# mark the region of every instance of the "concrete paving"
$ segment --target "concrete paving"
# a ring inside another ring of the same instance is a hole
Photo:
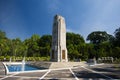
[[[73,68],[67,68],[55,69],[51,69],[44,71],[31,72],[21,73],[17,73],[6,75],[5,76],[5,71],[4,67],[2,63],[0,63],[0,80],[49,80],[47,79],[54,80],[99,80],[103,79],[101,80],[105,79],[104,80],[108,79],[106,80],[115,79],[120,79],[120,65],[118,64],[104,64],[100,65],[88,66],[80,66],[82,65],[71,67]]]
[[[2,63],[1,61],[0,64],[0,75],[5,75],[5,69],[3,64]]]
[[[63,70],[53,70],[47,74],[44,78],[45,79],[71,79],[75,80],[74,76],[73,75],[70,71],[69,69],[65,69]]]

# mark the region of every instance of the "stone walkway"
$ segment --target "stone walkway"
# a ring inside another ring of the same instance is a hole
[[[0,75],[5,75],[5,69],[3,64],[2,63],[1,61],[0,64]]]
[[[0,80],[49,80],[47,79],[54,80],[89,80],[98,79],[96,80],[103,79],[108,79],[106,80],[113,79],[120,79],[120,65],[116,65],[118,67],[113,66],[115,65],[109,64],[105,64],[92,66],[78,66],[71,68],[54,69],[52,69],[41,71],[34,72],[20,73],[16,73],[9,75],[5,75],[4,67],[2,63],[0,63]]]

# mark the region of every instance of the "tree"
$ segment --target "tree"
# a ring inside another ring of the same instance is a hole
[[[111,56],[115,58],[115,57],[119,58],[120,56],[120,28],[119,28],[114,31],[115,36],[108,34],[104,31],[95,31],[89,34],[87,38],[87,40],[90,40],[90,43],[85,43],[84,38],[79,34],[78,34],[67,32],[66,37],[67,46],[68,54],[68,58],[69,56],[70,60],[77,59],[87,60],[88,58],[92,58],[97,57],[95,58]],[[39,57],[48,57],[50,53],[51,49],[52,37],[51,35],[43,35],[41,38],[39,35],[35,34],[31,36],[31,38],[26,39],[23,41],[20,40],[20,38],[10,39],[6,37],[6,33],[0,30],[0,56],[2,56],[2,58],[10,56],[21,57]]]
[[[6,33],[0,30],[0,56],[4,56],[2,55],[6,56],[10,49],[9,48],[7,42],[8,44],[8,38],[6,37]]]
[[[50,46],[51,46],[52,40],[52,36],[50,35],[43,35],[40,40],[39,45],[43,47]]]
[[[104,31],[95,31],[91,33],[87,36],[87,40],[90,40],[91,43],[96,44],[102,43],[102,42],[110,40],[109,39],[109,35]]]
[[[91,40],[90,41],[94,46],[93,51],[94,49],[94,55],[92,55],[92,57],[96,57],[96,59],[100,57],[103,57],[112,56],[113,52],[113,50],[112,49],[114,48],[112,48],[115,40],[114,36],[111,35],[106,33],[105,31],[94,31],[96,32],[92,32],[92,33],[88,35],[87,40]]]
[[[88,46],[87,48],[88,45],[84,43],[80,44],[77,46],[78,53],[79,52],[80,53],[79,58],[81,58],[83,60],[87,60],[88,58]]]
[[[74,58],[78,58],[76,59],[81,58],[82,58],[82,56],[84,53],[82,49],[83,49],[83,44],[84,46],[85,42],[82,36],[78,34],[67,32],[66,39],[68,52],[68,56],[72,61]]]
[[[77,45],[83,43],[85,43],[84,39],[81,35],[73,33],[67,32],[66,37],[66,39],[67,45],[72,44]]]
[[[117,29],[116,29],[114,33],[115,35],[115,45],[120,47],[120,28],[119,28]]]
[[[3,57],[3,55],[6,56],[9,50],[9,48],[7,42],[8,42],[7,39],[1,39],[0,42],[0,52]]]
[[[86,50],[88,54],[88,58],[91,59],[95,57],[96,56],[96,52],[94,48],[94,44],[88,43],[90,44],[86,44]]]
[[[21,38],[15,38],[17,39],[13,39],[12,42],[11,46],[12,48],[11,47],[12,51],[12,56],[14,56],[14,62],[16,59],[15,58],[19,55],[20,51],[19,53],[20,45],[22,43],[20,39]]]
[[[50,56],[51,46],[52,40],[52,36],[50,35],[43,35],[40,40],[39,43],[41,56]]]
[[[0,39],[4,39],[7,38],[6,35],[6,33],[0,30]]]
[[[120,47],[115,47],[111,50],[113,50],[113,54],[110,55],[115,58],[120,58]]]
[[[33,35],[32,35],[30,39],[26,39],[24,42],[24,44],[25,44],[27,48],[27,52],[26,56],[30,57],[39,56],[40,55],[39,48],[39,44],[40,36],[36,34],[35,34]]]

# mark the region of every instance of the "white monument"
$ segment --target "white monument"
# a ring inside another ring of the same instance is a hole
[[[68,62],[67,54],[66,41],[66,27],[65,20],[62,16],[58,15],[55,15],[53,24],[52,37],[52,48],[50,56],[51,57],[51,61],[60,62]]]

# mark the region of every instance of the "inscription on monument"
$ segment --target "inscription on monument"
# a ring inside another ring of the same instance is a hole
[[[62,59],[65,59],[65,50],[62,50]]]

